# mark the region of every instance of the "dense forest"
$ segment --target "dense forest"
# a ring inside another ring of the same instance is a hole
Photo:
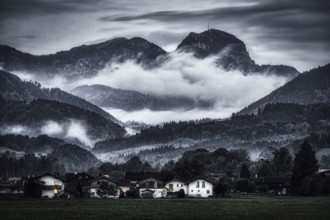
[[[295,78],[284,85],[263,98],[251,104],[242,110],[241,109],[240,114],[245,114],[255,112],[259,108],[263,106],[268,103],[293,103],[302,104],[325,103],[330,103],[330,64],[310,70],[299,75]]]
[[[66,123],[72,120],[80,121],[86,124],[82,125],[87,127],[87,134],[92,138],[103,138],[107,137],[111,138],[124,136],[125,132],[123,128],[109,119],[106,119],[96,113],[83,109],[67,104],[55,101],[41,99],[37,99],[28,103],[24,101],[0,101],[0,115],[1,113],[0,122],[3,125],[25,125],[37,131],[44,123],[51,120],[60,123]]]
[[[149,66],[156,62],[156,57],[167,54],[165,51],[156,45],[144,39],[137,37],[131,39],[121,38],[117,38],[97,44],[85,45],[73,48],[67,51],[62,51],[55,54],[37,56],[30,54],[21,52],[11,47],[3,45],[0,45],[0,61],[3,65],[3,68],[8,71],[23,71],[37,74],[47,76],[61,75],[68,78],[72,78],[89,77],[97,74],[97,72],[105,67],[110,61],[118,63],[130,60]]]
[[[5,166],[1,166],[1,173],[2,177],[6,177],[3,175],[16,176],[12,174],[17,174],[21,172],[27,175],[41,174],[44,172],[58,172],[62,173],[67,172],[74,172],[87,170],[91,167],[99,163],[95,156],[91,152],[73,144],[69,144],[60,139],[49,137],[46,135],[41,135],[37,137],[32,137],[9,134],[0,136],[0,140],[1,152],[1,161],[6,164],[10,162],[10,163],[14,164],[12,168]],[[29,165],[31,159],[34,164],[34,168],[37,167],[39,162],[46,163],[44,167],[39,168],[32,172],[32,167],[30,170]],[[27,166],[26,170],[21,170],[21,165],[23,168],[25,163]]]
[[[128,111],[139,110],[147,108],[147,109],[159,111],[161,110],[180,109],[190,109],[198,107],[201,108],[207,108],[212,107],[214,103],[208,100],[196,100],[193,98],[186,97],[166,96],[160,96],[145,94],[135,91],[129,90],[117,89],[110,87],[102,85],[95,85],[87,86],[88,85],[76,87],[72,92],[76,95],[79,96],[99,106],[106,107],[121,109]]]
[[[118,120],[97,106],[90,103],[83,99],[76,96],[72,95],[57,88],[50,88],[52,89],[45,88],[41,88],[41,84],[34,82],[30,81],[30,82],[23,81],[18,77],[13,74],[0,70],[0,100],[28,101],[29,102],[35,99],[45,99],[52,100],[68,104],[87,110],[92,111],[106,118],[117,122]]]
[[[265,139],[269,141],[276,140],[276,136],[284,136],[289,134],[293,137],[304,137],[313,132],[317,132],[328,128],[330,116],[330,106],[326,104],[320,104],[304,105],[285,103],[278,103],[274,104],[268,104],[258,111],[256,115],[247,115],[233,114],[231,118],[224,120],[207,121],[203,123],[192,121],[166,123],[162,125],[152,126],[142,130],[139,134],[126,138],[109,139],[95,143],[94,152],[103,152],[145,145],[150,144],[167,143],[180,138],[188,138],[196,140],[204,140],[216,139],[219,145],[226,140],[230,141],[239,140],[253,143]]]

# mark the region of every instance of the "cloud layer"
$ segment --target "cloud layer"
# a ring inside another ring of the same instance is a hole
[[[95,78],[81,80],[75,83],[80,84],[100,84],[123,89],[136,90],[145,93],[162,96],[179,96],[190,97],[199,100],[203,100],[213,102],[216,107],[241,108],[262,97],[282,85],[288,80],[284,77],[281,77],[272,75],[268,76],[267,75],[253,74],[245,76],[239,71],[226,71],[214,65],[217,56],[211,57],[201,60],[188,53],[172,53],[169,61],[164,64],[159,68],[147,70],[132,62],[128,62],[121,64],[112,65],[104,69]]]
[[[134,120],[154,124],[160,123],[168,121],[191,120],[203,118],[223,118],[227,117],[266,95],[287,82],[288,78],[282,76],[270,75],[266,73],[262,74],[251,74],[245,75],[238,71],[226,71],[218,67],[214,64],[218,56],[210,57],[202,60],[195,58],[191,53],[181,53],[173,52],[166,63],[155,69],[145,69],[139,65],[130,61],[120,64],[111,64],[99,72],[95,77],[91,78],[82,79],[75,81],[68,81],[58,76],[53,79],[39,81],[44,87],[58,87],[68,91],[80,85],[90,85],[97,84],[109,86],[116,88],[139,91],[145,94],[150,94],[158,96],[188,97],[200,101],[211,103],[211,107],[207,109],[191,109],[189,112],[182,109],[174,109],[170,111],[153,112],[148,109],[134,112],[126,112],[121,110],[105,109],[120,120],[125,121]],[[22,73],[15,73],[19,76],[27,80],[36,80],[33,75],[29,75]],[[54,124],[52,128],[56,129]]]

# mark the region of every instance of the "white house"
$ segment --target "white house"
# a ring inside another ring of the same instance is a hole
[[[39,181],[43,182],[44,183],[42,186],[42,197],[54,198],[55,197],[59,196],[62,191],[63,193],[64,187],[64,182],[58,177],[54,175],[47,173],[38,177]]]
[[[203,179],[197,179],[189,183],[188,188],[188,196],[197,197],[208,197],[212,195],[213,195],[213,184],[210,182]]]
[[[168,192],[178,192],[182,189],[183,190],[185,194],[187,194],[188,186],[185,182],[178,179],[174,179],[166,183],[165,187],[170,191]]]
[[[167,193],[167,189],[165,187],[165,183],[155,178],[148,178],[139,182],[139,193],[141,198],[151,198],[149,197],[156,198],[162,198],[166,197]]]

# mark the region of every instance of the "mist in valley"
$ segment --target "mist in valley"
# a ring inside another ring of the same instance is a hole
[[[127,61],[123,63],[110,63],[94,77],[75,80],[69,80],[59,76],[51,78],[38,76],[30,73],[16,72],[14,73],[23,80],[39,81],[43,87],[51,88],[57,87],[68,92],[81,85],[101,85],[128,90],[132,90],[155,96],[178,97],[186,97],[198,101],[202,101],[210,104],[207,108],[194,107],[190,109],[182,109],[180,108],[163,111],[153,111],[149,109],[143,109],[136,111],[125,111],[121,109],[105,108],[105,110],[123,122],[131,120],[143,122],[149,124],[157,124],[171,121],[190,120],[195,120],[205,118],[225,118],[238,111],[253,102],[261,98],[282,85],[290,79],[286,77],[274,75],[268,73],[256,74],[255,73],[245,74],[237,70],[225,70],[217,65],[216,62],[221,54],[201,59],[194,57],[192,53],[176,52],[171,52],[166,61],[156,68],[146,68],[132,61]]]
[[[41,126],[35,126],[35,127],[23,125],[4,125],[0,127],[0,135],[12,134],[21,135],[32,137],[36,137],[40,135],[48,135],[48,136],[65,140],[67,142],[77,144],[85,148],[89,149],[93,148],[94,144],[100,139],[95,139],[88,134],[88,128],[83,121],[76,120],[72,119],[69,119],[65,122],[59,122],[51,120],[43,122]]]

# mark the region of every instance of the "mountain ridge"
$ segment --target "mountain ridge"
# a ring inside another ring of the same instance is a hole
[[[96,75],[98,71],[104,68],[110,63],[122,63],[129,60],[136,62],[146,68],[156,68],[168,59],[170,54],[157,45],[146,40],[140,37],[134,37],[130,39],[124,38],[116,38],[100,43],[87,45],[83,45],[53,54],[37,56],[21,52],[10,46],[0,45],[0,65],[4,70],[11,71],[25,71],[43,76],[43,75],[52,76],[59,74],[69,79],[73,78],[90,77]],[[300,73],[293,67],[282,65],[258,65],[251,59],[244,43],[234,35],[226,32],[214,29],[210,29],[200,33],[195,33],[191,32],[177,47],[177,52],[194,52],[195,56],[202,59],[211,55],[220,55],[216,64],[223,67],[228,70],[233,69],[238,69],[245,74],[252,73],[285,75],[292,78]]]
[[[90,103],[85,100],[68,93],[57,88],[48,89],[42,88],[39,83],[30,81],[30,82],[23,81],[15,75],[5,71],[0,70],[0,99],[4,100],[31,101],[34,99],[42,98],[45,99],[59,101],[68,104],[97,113],[98,114],[117,123],[120,123],[118,119],[96,106]]]
[[[214,29],[209,29],[205,31],[200,33],[196,33],[192,32],[185,38],[182,41],[177,47],[176,51],[190,52],[194,53],[195,57],[200,58],[205,58],[211,55],[218,56],[217,65],[221,66],[228,70],[237,69],[241,71],[246,74],[253,73],[259,73],[274,74],[279,75],[288,76],[292,78],[298,75],[300,73],[294,67],[283,65],[259,65],[251,58],[244,42],[233,35],[229,33],[220,30]]]
[[[3,69],[9,71],[26,71],[42,75],[46,74],[50,76],[60,74],[67,78],[87,77],[94,76],[98,71],[102,69],[110,62],[120,63],[129,60],[133,60],[146,66],[152,66],[156,65],[156,57],[167,54],[162,48],[142,38],[137,37],[132,39],[122,38],[116,38],[98,44],[84,45],[72,48],[66,51],[61,51],[54,54],[36,56],[28,53],[24,53],[6,45],[0,45],[0,63]]]
[[[278,102],[285,103],[310,104],[319,103],[330,103],[330,64],[315,68],[311,70],[305,72],[293,79],[269,94],[261,99],[251,104],[240,111],[239,114],[247,114],[256,113],[257,109],[269,103],[274,103]]]

